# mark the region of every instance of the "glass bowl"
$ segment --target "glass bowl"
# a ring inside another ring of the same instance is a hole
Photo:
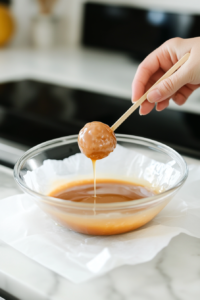
[[[120,134],[116,134],[118,144],[143,154],[149,158],[163,163],[172,165],[175,170],[179,172],[178,178],[173,186],[151,197],[143,198],[143,199],[117,203],[96,204],[94,213],[94,205],[90,203],[84,203],[65,200],[55,198],[45,195],[39,193],[27,186],[24,177],[28,171],[32,171],[41,166],[46,159],[64,160],[63,159],[80,152],[77,142],[77,135],[63,137],[42,143],[32,148],[21,157],[16,164],[14,170],[14,177],[20,188],[26,193],[33,196],[39,207],[52,217],[58,224],[67,228],[81,233],[93,235],[109,235],[118,234],[131,231],[142,226],[154,218],[168,203],[186,180],[188,174],[186,162],[178,153],[171,148],[158,142],[140,137]]]

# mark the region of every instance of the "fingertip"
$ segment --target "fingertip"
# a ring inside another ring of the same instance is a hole
[[[139,110],[139,115],[141,116],[145,115],[141,112],[141,106]]]
[[[155,89],[151,91],[147,94],[147,99],[150,103],[154,103],[160,101],[162,97],[162,96],[158,88]]]
[[[145,101],[144,101],[142,105],[140,107],[140,112],[139,110],[140,115],[146,115],[152,111],[155,105],[153,102],[153,104],[148,102],[147,100]]]
[[[133,103],[137,101],[136,98],[137,100],[137,93],[138,95],[137,90],[135,86],[135,84],[133,81],[132,86],[132,94],[131,98]]]
[[[138,101],[142,96],[145,92],[145,88],[144,83],[143,85],[140,81],[134,80],[132,84],[132,102],[134,103]]]
[[[180,94],[179,92],[175,94],[173,98],[173,99],[176,104],[180,106],[184,104],[186,102],[187,98],[186,96],[181,94],[181,92]]]
[[[157,103],[156,107],[156,111],[159,112],[163,111],[163,110],[169,106],[169,103],[170,99],[167,99],[159,103]]]
[[[156,109],[157,110],[155,111],[160,112],[165,108],[161,109],[159,108],[157,104]]]

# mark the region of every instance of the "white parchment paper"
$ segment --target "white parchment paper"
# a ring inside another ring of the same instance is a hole
[[[186,233],[192,236],[200,238],[200,167],[189,165],[189,176],[185,184],[172,200],[154,220],[138,230],[128,233],[115,236],[101,237],[83,235],[57,226],[51,218],[38,208],[32,197],[23,194],[10,197],[0,201],[0,239],[34,260],[46,267],[54,271],[75,283],[79,283],[100,275],[116,267],[124,264],[133,265],[151,260],[160,250],[167,246],[172,238],[182,232]],[[161,170],[169,176],[169,182],[176,179],[177,173],[173,170],[173,161],[163,167],[161,162],[151,161],[146,157],[146,162],[151,169],[152,163],[157,166],[157,170]],[[33,173],[37,173],[41,175],[41,170],[37,169],[28,177],[31,185],[37,178],[33,179]],[[60,173],[54,177],[65,178],[67,175],[60,164]],[[150,173],[142,172],[141,179],[146,174],[145,180],[151,180]],[[46,191],[49,189],[48,183],[45,187]],[[69,162],[68,168],[70,169],[71,163]],[[57,169],[54,164],[53,171]],[[168,171],[171,170],[171,176],[170,177]],[[41,188],[38,180],[38,188]],[[48,160],[45,164],[50,164]],[[44,171],[44,166],[40,168]],[[130,167],[129,172],[132,172]]]
[[[117,145],[116,149],[107,157],[96,162],[96,178],[109,178],[122,179],[136,183],[140,183],[157,190],[161,192],[177,183],[180,175],[179,171],[173,167],[176,161],[172,160],[167,163],[163,163],[160,161],[151,159],[146,155],[137,152],[127,148]],[[79,153],[62,160],[45,160],[41,166],[33,171],[28,171],[24,177],[28,187],[36,191],[46,195],[58,186],[64,183],[79,179],[88,178],[93,178],[93,173],[92,162],[84,154]],[[159,152],[156,156],[159,157]]]

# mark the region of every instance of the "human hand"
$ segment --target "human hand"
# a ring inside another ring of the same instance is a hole
[[[186,63],[172,75],[158,84],[148,93],[147,98],[140,107],[140,114],[145,115],[152,111],[157,102],[156,110],[161,111],[168,107],[170,99],[173,99],[176,104],[180,105],[184,104],[193,91],[200,87],[200,37],[197,38],[187,39],[176,38],[169,40],[162,45],[146,57],[144,61],[140,64],[138,68],[132,84],[132,101],[135,102],[162,76],[179,60],[188,52],[190,52],[190,56]]]

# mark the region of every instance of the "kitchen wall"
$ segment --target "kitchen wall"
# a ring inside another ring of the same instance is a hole
[[[82,9],[83,5],[86,0],[58,0],[58,1],[55,7],[55,14],[60,21],[58,25],[59,30],[58,39],[58,44],[66,44],[74,46],[79,45],[81,31],[82,13]],[[30,43],[30,39],[31,21],[37,13],[38,7],[36,0],[13,0],[12,9],[14,15],[15,15],[17,26],[16,34],[12,42],[13,45],[18,46],[24,46]],[[93,0],[92,2],[100,3],[119,4],[127,5],[131,6],[135,6],[154,9],[171,11],[178,12],[189,12],[197,14],[200,14],[200,0],[175,0],[177,1],[171,0],[164,1],[162,0]]]

